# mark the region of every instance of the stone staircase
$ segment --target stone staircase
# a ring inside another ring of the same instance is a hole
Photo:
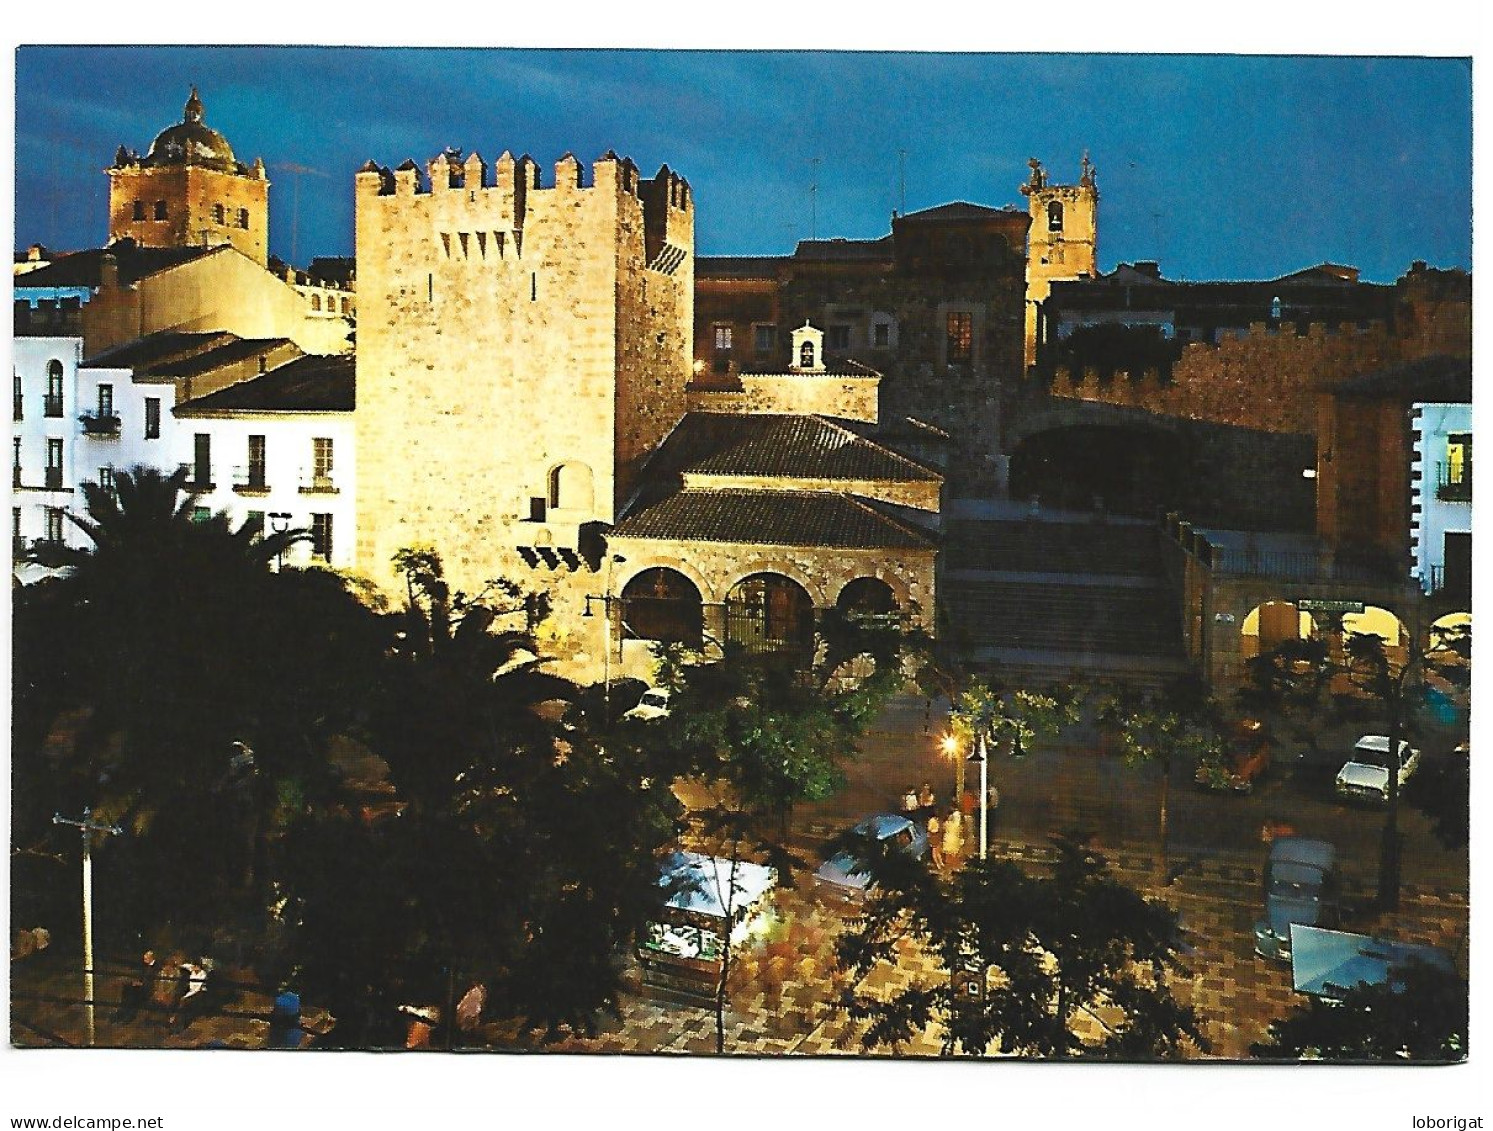
[[[1145,687],[1157,687],[1186,669],[1175,599],[1162,574],[1157,529],[1151,524],[1093,516],[957,517],[949,522],[939,587],[944,632],[964,661],[974,667],[998,668],[1009,679],[1044,681],[1109,675]]]

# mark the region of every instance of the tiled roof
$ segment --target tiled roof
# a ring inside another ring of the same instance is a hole
[[[239,339],[235,338],[221,346],[184,358],[166,361],[149,367],[135,369],[138,376],[170,377],[177,378],[193,377],[227,365],[238,363],[254,356],[293,346],[289,339]]]
[[[181,415],[211,414],[224,411],[352,411],[355,406],[355,364],[352,355],[306,355],[250,380],[241,382],[185,403],[176,410]]]
[[[201,353],[211,348],[237,340],[237,336],[224,331],[195,333],[161,331],[105,351],[86,361],[86,367],[132,369],[138,372],[148,370],[151,366]]]
[[[99,287],[102,260],[106,253],[112,254],[117,262],[119,282],[125,286],[170,267],[211,254],[220,248],[189,247],[181,248],[151,248],[138,246],[133,240],[121,240],[106,248],[90,249],[62,256],[46,267],[18,276],[15,283],[16,289],[36,287]]]
[[[898,218],[902,220],[960,220],[1015,216],[1024,219],[1029,217],[1025,210],[999,209],[962,201],[956,201],[910,213]]]
[[[611,530],[611,536],[719,543],[855,549],[932,549],[932,539],[848,494],[820,492],[727,490],[685,490],[625,519]]]
[[[939,475],[838,424],[815,415],[774,417],[774,422],[760,433],[697,462],[686,470],[705,474],[790,477],[880,481],[937,481]]]

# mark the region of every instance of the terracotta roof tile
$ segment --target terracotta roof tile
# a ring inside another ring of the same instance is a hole
[[[932,538],[845,493],[729,490],[685,490],[623,520],[611,531],[612,536],[702,542],[830,548],[880,549],[933,549]]]

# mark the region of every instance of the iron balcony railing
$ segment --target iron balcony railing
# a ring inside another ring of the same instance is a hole
[[[61,395],[48,394],[44,396],[44,416],[49,417],[61,417],[63,414],[63,399]]]
[[[19,421],[24,419],[23,409],[24,397],[20,394],[15,394],[13,400],[13,420]]]
[[[1437,463],[1436,496],[1439,500],[1454,502],[1470,502],[1472,498],[1472,466],[1470,461],[1454,466],[1444,463]]]
[[[1209,546],[1207,560],[1214,573],[1223,575],[1274,578],[1299,581],[1332,580],[1378,582],[1398,577],[1398,573],[1393,563],[1381,556],[1359,552],[1265,551]]]
[[[252,463],[248,465],[237,465],[232,470],[234,492],[242,494],[269,493],[265,465],[261,463]]]
[[[85,434],[94,437],[117,438],[121,430],[121,419],[118,414],[88,413],[79,417]]]
[[[333,494],[338,493],[339,489],[335,481],[335,473],[331,471],[320,473],[303,471],[300,476],[299,494]]]
[[[63,485],[63,470],[59,467],[49,467],[45,469],[45,475],[44,484],[47,489],[60,489]]]

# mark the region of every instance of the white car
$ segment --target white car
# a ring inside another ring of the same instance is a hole
[[[1336,794],[1347,799],[1365,799],[1383,802],[1388,800],[1389,738],[1383,735],[1368,735],[1360,738],[1354,747],[1354,758],[1343,766],[1335,781]],[[1402,740],[1399,745],[1398,782],[1402,789],[1419,764],[1420,752]]]
[[[669,704],[670,692],[665,688],[650,688],[645,691],[637,705],[621,715],[623,719],[649,721],[667,717],[670,712]]]

